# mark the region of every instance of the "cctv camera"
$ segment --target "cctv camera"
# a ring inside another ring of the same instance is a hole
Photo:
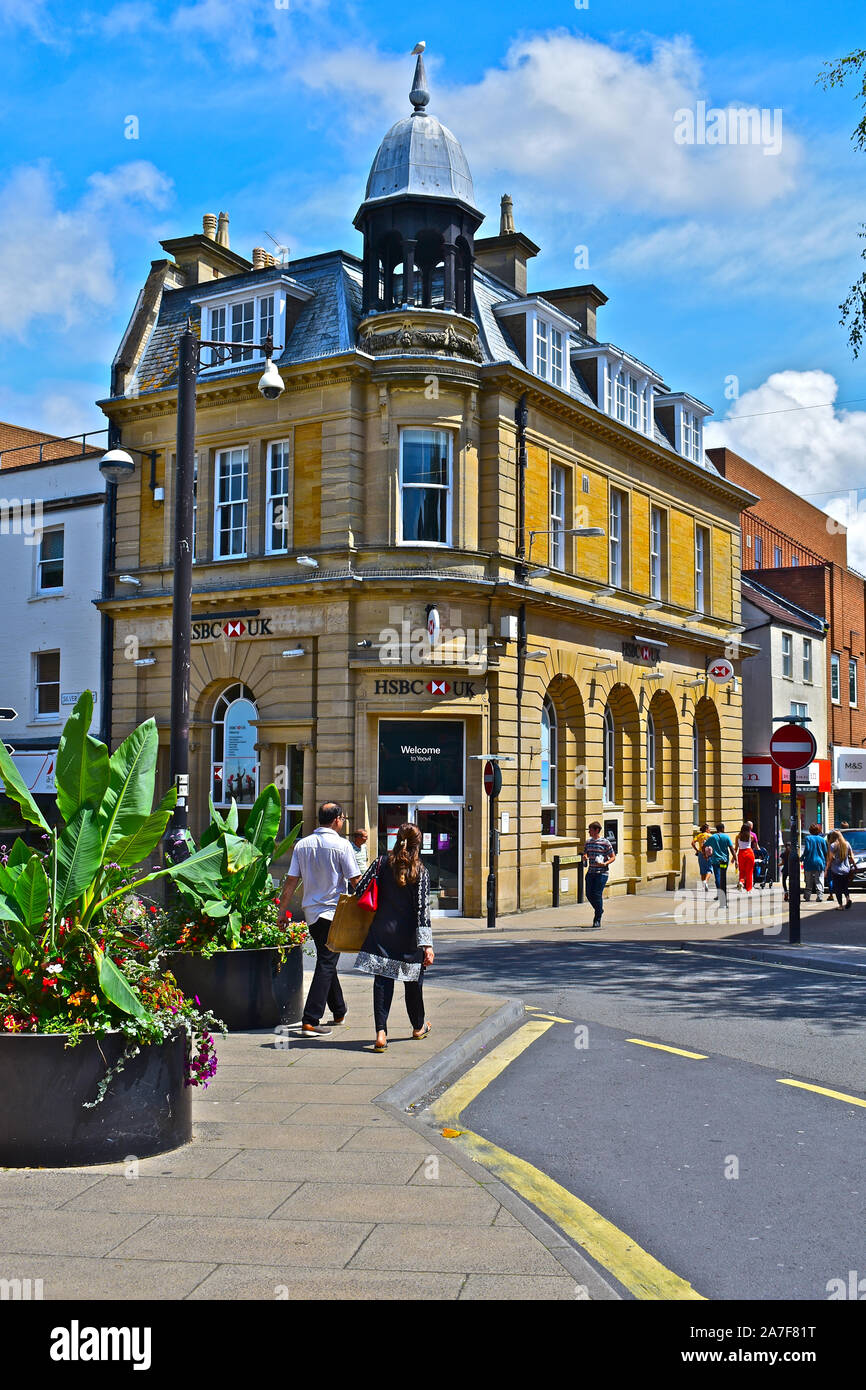
[[[285,385],[272,359],[268,359],[267,366],[258,383],[258,390],[265,399],[276,400],[285,389]]]

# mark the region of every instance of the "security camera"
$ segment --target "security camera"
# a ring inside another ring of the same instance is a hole
[[[272,400],[277,400],[284,390],[285,385],[272,359],[268,359],[266,368],[259,381],[258,390],[265,399]]]

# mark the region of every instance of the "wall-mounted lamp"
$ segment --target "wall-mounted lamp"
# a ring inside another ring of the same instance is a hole
[[[301,647],[283,650],[281,654],[282,658],[289,658],[300,657],[305,654],[305,649]]]
[[[609,662],[605,663],[598,663],[591,669],[595,672],[604,672],[617,670],[617,663],[613,662]]]
[[[364,639],[356,642],[356,647],[360,648],[369,649],[373,647],[373,642],[369,639]]]
[[[668,644],[654,637],[649,637],[642,635],[635,634],[632,639],[635,644],[650,646],[656,648],[666,648]]]
[[[137,667],[148,667],[156,664],[156,658],[153,652],[151,651],[147,657],[135,659],[134,664]]]
[[[656,611],[662,608],[664,605],[662,600],[655,599],[645,601],[641,611],[645,614]]]
[[[137,587],[141,587],[141,581],[137,578],[128,574],[121,574],[118,578],[119,583],[130,585]]]
[[[618,591],[616,586],[606,585],[596,590],[596,596],[614,596]]]
[[[686,688],[697,687],[705,684],[705,680],[701,678],[684,681],[681,684]]]
[[[300,556],[293,557],[296,564],[307,568],[314,569],[318,568],[318,562],[315,558],[305,555],[298,555]]]
[[[532,660],[546,658],[549,654],[547,650],[541,649],[531,650],[526,651],[525,656],[526,660]]]
[[[652,670],[654,671],[643,672],[639,675],[641,680],[659,680],[664,678],[664,673],[659,670]]]

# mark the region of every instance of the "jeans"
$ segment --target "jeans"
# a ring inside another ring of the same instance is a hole
[[[832,890],[836,898],[838,904],[842,906],[843,894],[850,902],[850,874],[839,875],[838,873],[833,873],[832,878]]]
[[[608,870],[588,870],[585,875],[585,893],[587,898],[594,910],[594,921],[599,922],[603,915],[603,894],[609,877]]]
[[[377,1032],[382,1031],[387,1033],[387,1023],[394,992],[395,979],[382,975],[375,975],[373,986],[373,1001],[375,1028]],[[405,1000],[407,1011],[413,1030],[418,1033],[423,1027],[425,1020],[425,1013],[423,997],[423,981],[424,970],[423,966],[418,981],[404,981]]]
[[[824,868],[819,869],[804,869],[805,885],[805,895],[810,896],[814,892],[820,900],[823,890],[823,882]]]
[[[713,861],[713,871],[715,884],[720,893],[725,897],[727,892],[726,881],[728,862],[720,863]]]
[[[307,1024],[318,1025],[327,1005],[332,1011],[334,1017],[339,1018],[347,1012],[337,972],[340,954],[329,949],[326,944],[332,920],[325,918],[320,918],[309,926],[309,933],[316,946],[316,965],[304,1009],[303,1022]]]

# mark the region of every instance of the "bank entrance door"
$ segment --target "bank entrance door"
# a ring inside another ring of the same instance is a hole
[[[421,858],[430,875],[430,898],[431,916],[458,916],[462,909],[462,850],[463,806],[432,805],[427,801],[411,801],[400,803],[379,803],[378,836],[379,853],[383,853],[393,847],[399,825],[407,821],[417,824],[422,836]]]

